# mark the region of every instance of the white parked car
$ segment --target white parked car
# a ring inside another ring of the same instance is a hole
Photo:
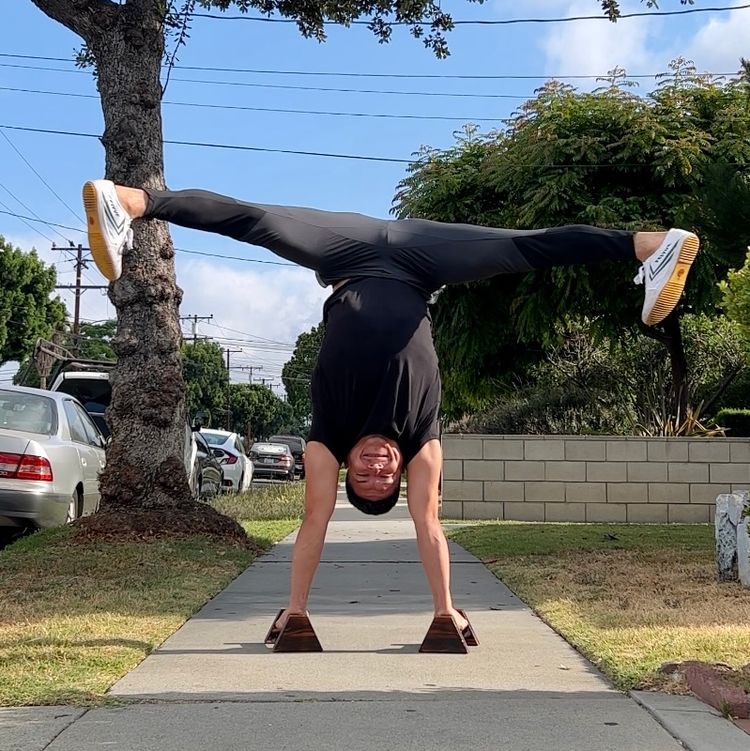
[[[0,527],[23,527],[38,528],[62,525],[97,509],[99,501],[99,475],[105,465],[104,438],[80,402],[69,395],[40,389],[3,385],[0,389]]]
[[[237,433],[214,429],[202,428],[200,433],[211,448],[214,455],[218,458],[224,472],[224,486],[226,490],[240,492],[247,490],[252,482],[254,469],[253,464],[246,455],[241,437]]]

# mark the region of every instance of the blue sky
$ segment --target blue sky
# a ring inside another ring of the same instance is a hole
[[[164,104],[164,134],[167,139],[406,159],[423,144],[443,148],[453,143],[453,132],[467,122],[476,122],[484,131],[498,125],[549,76],[600,75],[617,65],[636,75],[664,71],[670,59],[680,56],[693,60],[701,71],[736,72],[740,56],[750,57],[750,9],[622,20],[615,25],[602,21],[494,26],[458,26],[449,36],[451,57],[439,61],[404,29],[395,29],[391,44],[380,46],[365,27],[331,28],[326,44],[303,39],[293,25],[196,18],[188,44],[180,52],[178,65],[187,66],[341,73],[443,76],[428,78],[263,74],[175,69],[164,101],[246,107],[441,117],[450,119],[409,119],[279,113]],[[324,292],[306,270],[252,262],[275,260],[269,252],[212,236],[174,228],[176,247],[243,257],[243,262],[179,253],[177,257],[178,282],[185,292],[181,314],[215,315],[211,324],[199,324],[199,332],[243,347],[234,364],[263,366],[255,375],[276,379],[297,335],[319,322]],[[165,148],[165,175],[170,188],[201,187],[259,202],[301,205],[387,216],[397,184],[404,174],[404,164],[172,145]],[[81,42],[74,35],[41,13],[29,0],[5,1],[0,12],[5,41],[0,59],[0,125],[101,134],[102,120],[98,99],[4,90],[10,88],[95,96],[91,74],[77,71],[70,60]],[[80,186],[87,179],[101,175],[105,158],[98,140],[4,129],[0,131],[0,208],[81,229]],[[458,20],[559,17],[600,13],[599,0],[492,0],[481,6],[452,0],[443,6]],[[62,284],[73,281],[72,266],[50,250],[51,242],[86,241],[82,233],[22,221],[0,213],[0,234],[25,249],[35,247],[44,258],[56,262]],[[115,316],[113,308],[99,291],[89,291],[83,297],[82,318],[96,321]],[[534,80],[484,80],[447,78],[457,76],[539,76]],[[637,0],[623,0],[623,12],[649,10]],[[696,0],[694,8],[745,4]],[[661,10],[684,10],[677,0],[661,0]],[[309,87],[376,90],[382,93],[313,90]],[[24,59],[7,55],[46,56],[64,61]],[[86,272],[89,283],[102,283],[94,268]],[[576,81],[580,88],[594,87],[595,80]],[[649,92],[654,81],[643,80],[640,91]],[[234,380],[246,380],[247,372],[233,371]],[[0,373],[1,380],[14,368],[6,366]],[[62,295],[72,310],[70,295]]]

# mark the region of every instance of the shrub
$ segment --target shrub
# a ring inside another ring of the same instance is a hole
[[[750,410],[746,409],[742,409],[724,408],[717,413],[715,420],[720,426],[726,429],[728,437],[750,437]]]

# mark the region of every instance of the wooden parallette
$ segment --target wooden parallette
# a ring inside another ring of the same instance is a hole
[[[468,647],[478,646],[479,642],[470,622],[463,631],[459,630],[458,626],[453,616],[445,615],[434,617],[426,635],[420,647],[419,651],[423,653],[441,653],[464,654],[468,653]],[[457,609],[460,614],[468,621],[465,611]]]
[[[275,626],[277,621],[285,609],[281,609],[276,616],[264,640],[265,645],[272,645],[275,652],[323,652],[322,647],[316,635],[309,618],[306,614],[290,614],[283,628],[279,629]]]

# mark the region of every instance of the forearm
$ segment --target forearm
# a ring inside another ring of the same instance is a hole
[[[328,522],[315,518],[309,518],[304,521],[299,529],[293,552],[289,605],[291,610],[304,612],[307,608],[308,599],[314,577],[320,562]]]
[[[418,525],[416,530],[418,548],[425,572],[432,594],[436,613],[446,612],[452,608],[452,599],[450,593],[450,562],[448,544],[439,521],[435,519]]]

